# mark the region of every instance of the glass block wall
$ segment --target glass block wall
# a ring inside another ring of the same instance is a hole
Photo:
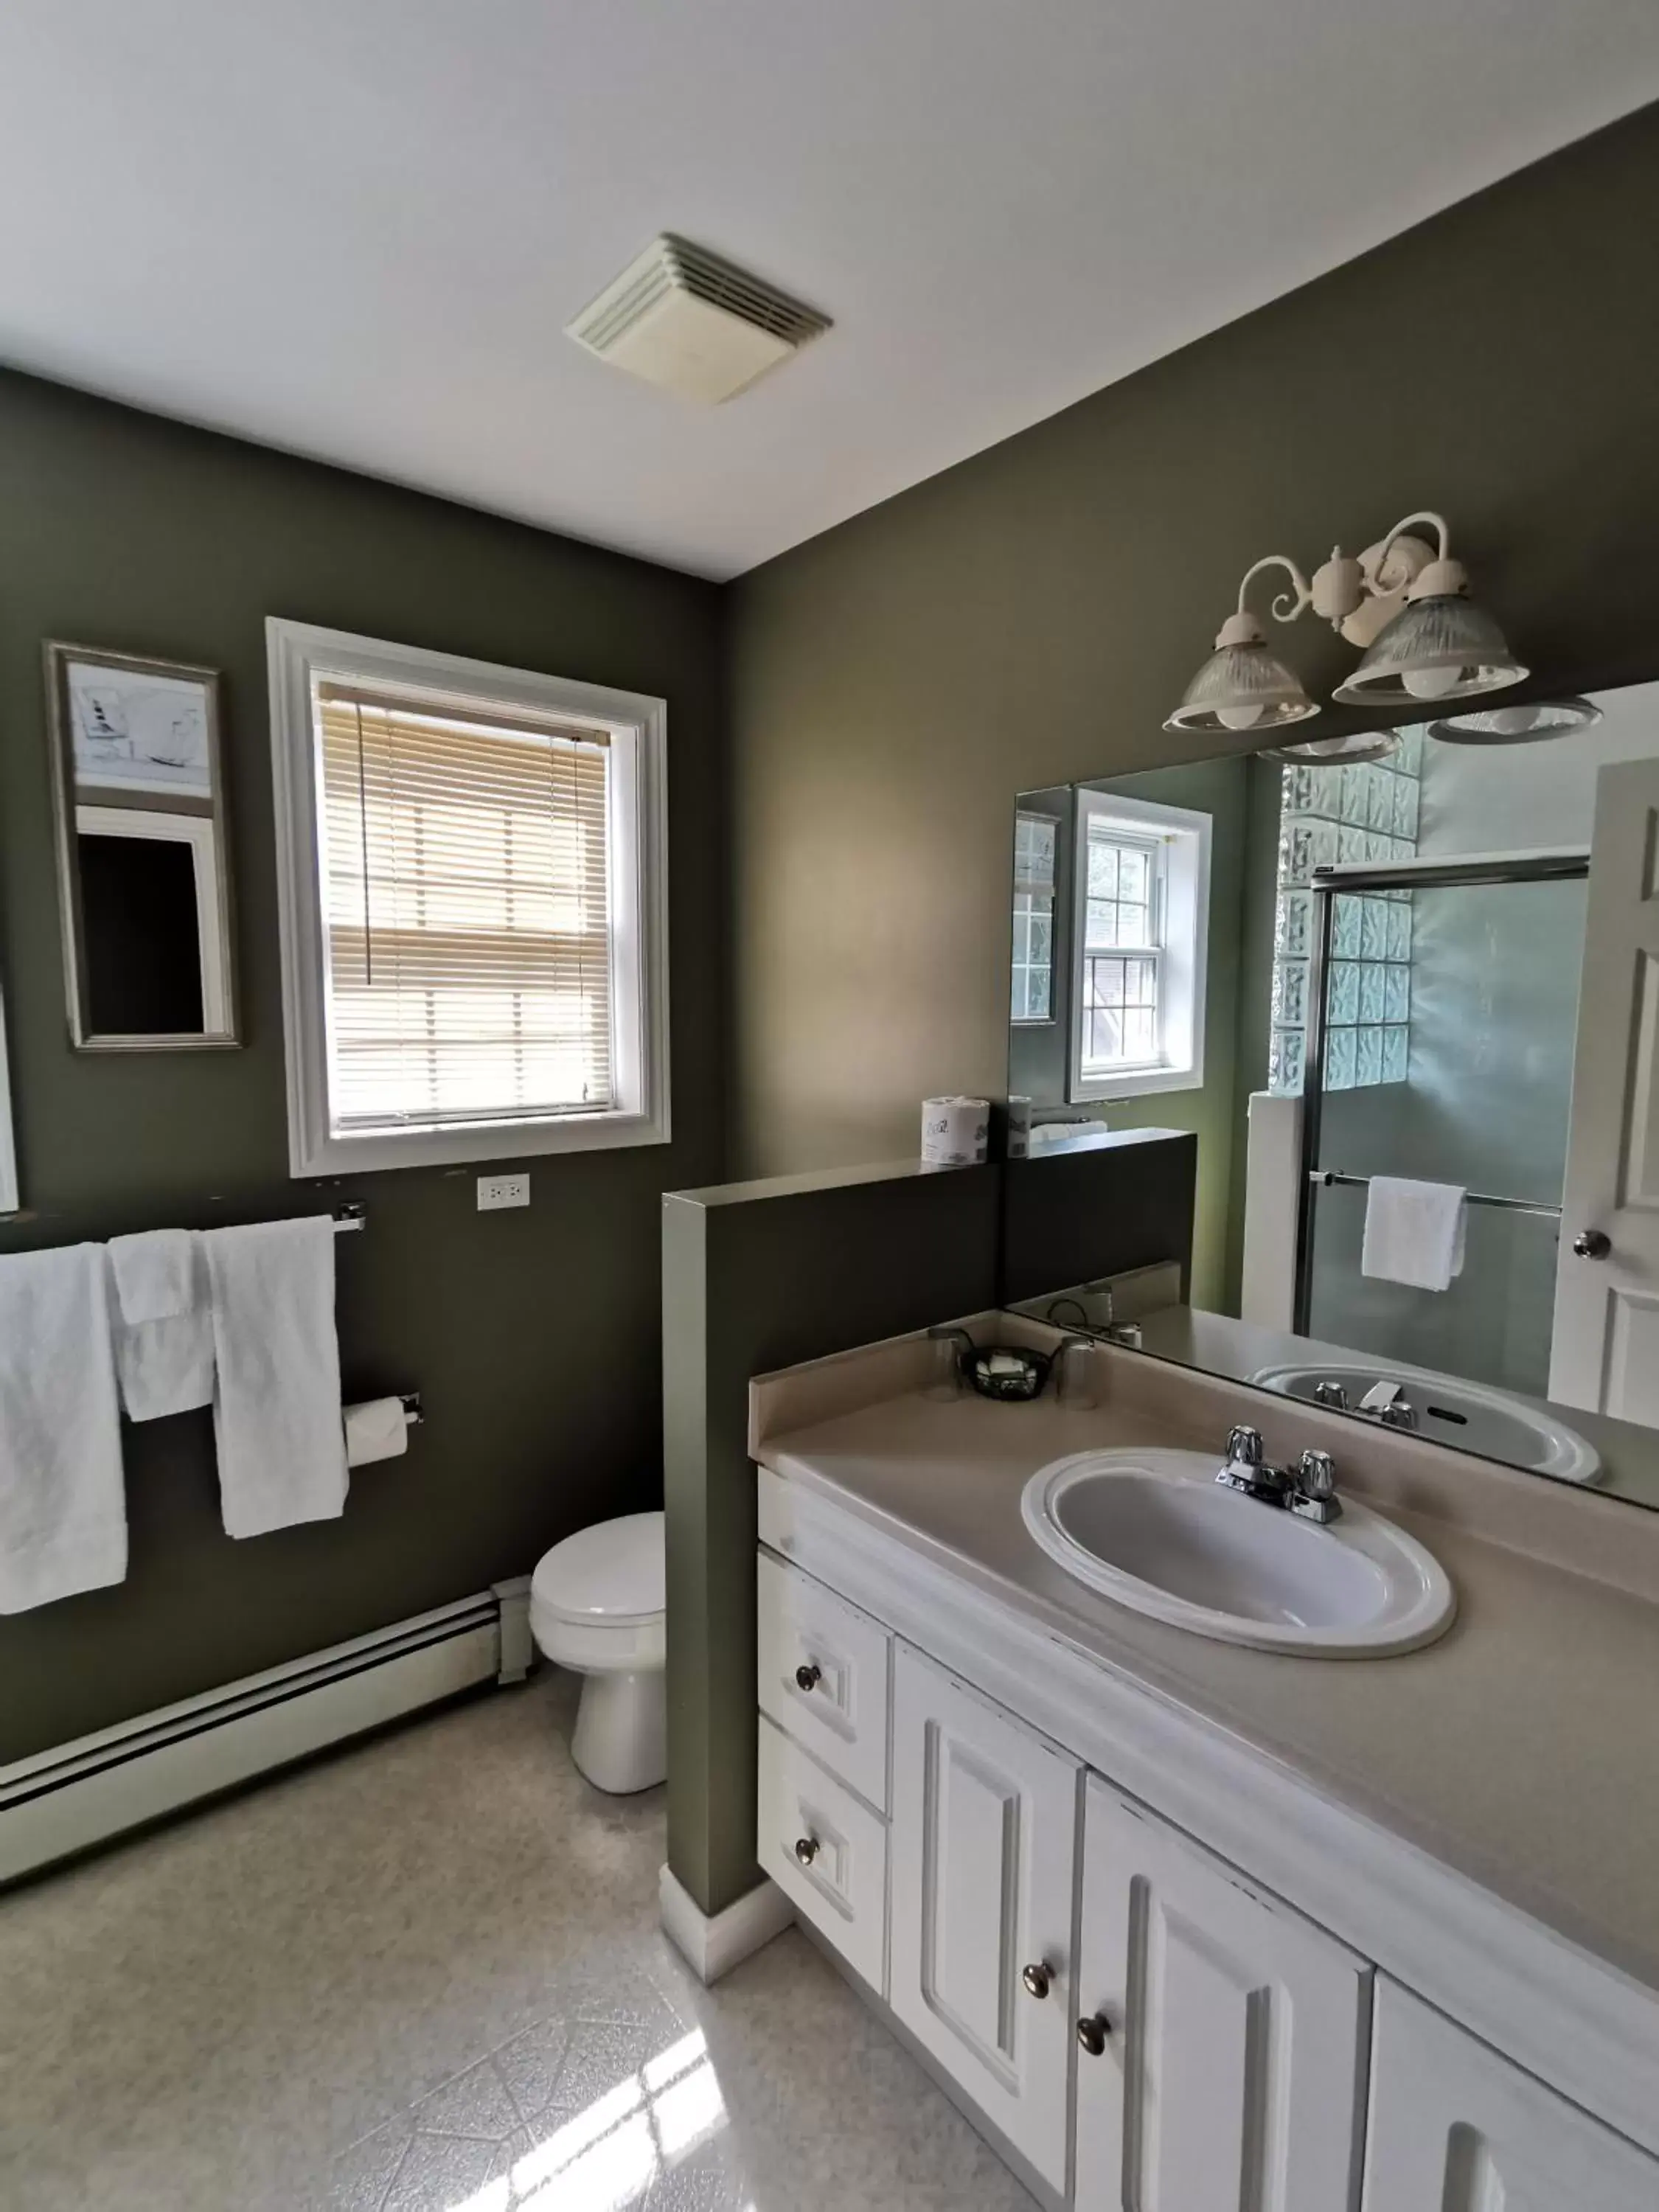
[[[1407,731],[1388,761],[1365,763],[1286,765],[1283,769],[1269,1078],[1272,1091],[1295,1093],[1302,1089],[1314,915],[1310,882],[1314,870],[1340,862],[1379,862],[1411,857],[1416,853],[1422,749],[1421,732]],[[1327,1089],[1338,1090],[1407,1080],[1408,1065],[1412,908],[1410,891],[1336,895],[1328,1000]]]

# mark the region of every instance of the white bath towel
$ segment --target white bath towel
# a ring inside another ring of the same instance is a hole
[[[233,1537],[250,1536],[304,1522],[336,1517],[343,1511],[348,1484],[334,1310],[334,1233],[329,1215],[204,1232],[202,1240],[210,1279],[216,1363],[214,1405],[223,1524]]]
[[[1362,1273],[1365,1276],[1435,1291],[1445,1291],[1463,1269],[1468,1194],[1462,1188],[1405,1178],[1373,1176],[1369,1188],[1362,1253]]]
[[[108,1247],[116,1292],[116,1353],[122,1406],[131,1420],[145,1421],[211,1403],[216,1358],[205,1264],[198,1237],[191,1231],[168,1230],[113,1238]]]
[[[127,1567],[127,1534],[112,1333],[109,1267],[103,1245],[84,1244],[0,1258],[0,1613],[11,1613],[123,1580]]]

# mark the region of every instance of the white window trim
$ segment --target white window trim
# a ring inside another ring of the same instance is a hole
[[[1212,820],[1204,812],[1123,797],[1109,792],[1082,788],[1078,793],[1074,859],[1068,1055],[1068,1103],[1084,1103],[1203,1088],[1204,1077]],[[1083,1073],[1083,1042],[1085,1018],[1083,984],[1086,958],[1087,855],[1090,823],[1097,818],[1121,825],[1133,835],[1175,836],[1163,866],[1163,946],[1160,960],[1160,1034],[1168,1052],[1173,1028],[1181,1039],[1166,1065],[1099,1075]],[[1170,941],[1170,911],[1176,897],[1193,914],[1192,958]],[[1173,881],[1183,866],[1191,870],[1185,884]]]
[[[267,622],[290,1164],[295,1178],[665,1143],[671,1139],[665,700],[270,617]],[[633,838],[613,837],[611,895],[614,984],[613,1063],[618,1105],[611,1110],[344,1133],[331,1128],[327,1091],[329,1052],[323,868],[319,837],[320,742],[313,712],[313,684],[319,678],[458,696],[483,709],[518,710],[604,728],[611,734],[612,821],[634,819]]]

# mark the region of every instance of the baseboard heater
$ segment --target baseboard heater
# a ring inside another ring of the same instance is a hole
[[[478,1684],[522,1680],[532,1662],[526,1577],[0,1767],[0,1886],[102,1841]]]

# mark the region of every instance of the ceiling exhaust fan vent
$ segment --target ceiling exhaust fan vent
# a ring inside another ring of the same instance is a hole
[[[829,319],[732,264],[672,234],[659,235],[566,327],[566,334],[598,357],[640,378],[712,405],[733,396],[831,325]]]

